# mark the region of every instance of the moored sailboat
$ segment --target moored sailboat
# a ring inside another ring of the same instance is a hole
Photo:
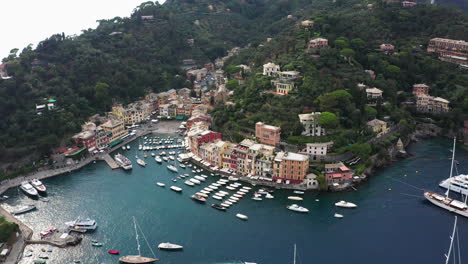
[[[151,263],[156,261],[159,260],[155,258],[145,257],[141,256],[141,255],[138,232],[135,217],[133,217],[135,231],[137,244],[138,254],[139,255],[131,255],[120,257],[119,260],[120,262],[134,264],[147,263]],[[154,253],[153,250],[149,247],[153,255],[154,257]]]
[[[456,213],[465,217],[468,217],[468,207],[467,203],[468,196],[466,197],[464,202],[448,197],[451,190],[451,186],[449,183],[445,196],[429,191],[424,191],[424,197],[433,204],[438,206],[449,211]],[[455,154],[456,138],[454,138],[451,163],[450,175],[449,179],[451,179],[453,174],[453,169]]]

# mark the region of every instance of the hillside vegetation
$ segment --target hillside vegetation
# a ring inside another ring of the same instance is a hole
[[[317,108],[338,113],[343,127],[353,127],[353,120],[366,120],[364,105],[354,88],[356,83],[364,80],[383,89],[388,99],[392,102],[391,107],[376,110],[379,116],[389,114],[396,120],[409,117],[411,113],[400,110],[396,103],[402,100],[395,93],[400,90],[408,92],[414,81],[431,83],[431,93],[444,96],[452,101],[455,109],[449,119],[443,119],[451,126],[457,125],[468,102],[462,100],[467,97],[468,76],[454,66],[438,62],[434,57],[422,53],[430,37],[446,37],[461,39],[467,37],[466,18],[460,11],[422,5],[412,9],[403,9],[398,6],[376,5],[374,9],[366,9],[366,1],[285,0],[232,0],[220,1],[170,0],[163,4],[145,2],[133,10],[130,17],[101,20],[97,28],[86,30],[79,36],[54,35],[40,43],[36,49],[29,47],[19,50],[13,50],[11,55],[3,60],[12,79],[0,81],[0,178],[10,176],[31,170],[33,162],[44,161],[52,148],[65,144],[70,135],[79,131],[82,123],[91,115],[108,111],[113,102],[130,102],[151,91],[157,92],[174,88],[191,87],[180,67],[183,59],[194,59],[200,65],[225,55],[227,50],[235,46],[251,46],[229,63],[251,63],[258,69],[266,61],[273,60],[285,67],[300,71],[305,75],[296,95],[280,98],[258,92],[268,89],[269,81],[253,75],[248,80],[247,85],[234,87],[237,106],[233,109],[218,108],[215,113],[216,122],[225,132],[234,127],[233,133],[260,120],[284,126],[285,136],[293,136],[298,134],[297,114],[305,108]],[[344,89],[353,96],[346,105],[340,105],[335,109],[323,109],[316,101],[320,94]],[[312,36],[325,36],[332,44],[332,48],[322,51],[318,60],[304,53],[305,44]],[[398,48],[396,55],[387,56],[374,51],[380,42],[390,42]],[[34,108],[49,98],[57,99],[57,109],[37,114]],[[312,31],[300,31],[296,25],[301,19],[311,19],[317,22]],[[362,71],[370,67],[379,75],[375,81],[367,80]],[[343,48],[352,49],[352,56],[343,60]],[[273,41],[260,47],[267,37],[272,37]],[[144,20],[141,16],[153,16],[154,20]],[[335,42],[340,36],[345,43]],[[187,39],[195,39],[191,46]]]

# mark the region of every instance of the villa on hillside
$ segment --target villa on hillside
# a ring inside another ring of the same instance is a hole
[[[328,39],[322,38],[317,38],[310,40],[308,44],[307,49],[309,52],[312,49],[318,49],[329,46],[328,45]]]
[[[391,44],[384,44],[386,43],[380,45],[380,50],[386,52],[393,52],[394,50],[394,46]]]
[[[429,86],[425,84],[414,84],[413,87],[413,94],[416,96],[425,95],[429,95]]]
[[[277,74],[280,70],[280,66],[274,63],[270,62],[263,65],[263,75],[266,76],[276,76]]]
[[[319,123],[321,112],[312,112],[314,113],[303,114],[299,114],[299,119],[304,128],[304,130],[301,134],[301,135],[306,136],[323,136],[327,133],[325,133],[325,129],[320,126]]]
[[[373,132],[377,134],[377,137],[379,137],[387,133],[389,129],[387,127],[387,123],[384,121],[378,119],[374,119],[372,120],[367,122],[367,126],[371,128]]]

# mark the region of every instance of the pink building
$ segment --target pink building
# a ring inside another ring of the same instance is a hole
[[[370,75],[368,76],[372,79],[375,79],[376,76],[374,71],[372,70],[366,70],[364,71]]]
[[[408,1],[404,1],[401,3],[403,7],[413,7],[417,5],[417,3],[415,2]]]
[[[279,144],[280,141],[281,129],[282,128],[269,125],[265,125],[265,124],[261,122],[257,122],[256,124],[255,131],[255,135],[258,140],[262,143],[269,145],[275,146]]]
[[[327,182],[328,185],[332,185],[334,183],[340,184],[345,183],[351,181],[352,177],[352,173],[350,169],[347,167],[341,162],[333,164],[326,164],[325,167],[325,178]]]
[[[328,40],[323,38],[315,38],[317,39],[310,40],[307,49],[309,50],[313,48],[318,48],[318,49],[323,47],[327,47],[328,45]]]
[[[387,52],[393,52],[394,50],[394,46],[391,44],[384,44],[386,43],[380,45],[380,50]]]
[[[222,138],[222,134],[217,132],[213,132],[213,131],[208,130],[203,132],[197,137],[198,145],[200,145],[206,143],[213,142]]]

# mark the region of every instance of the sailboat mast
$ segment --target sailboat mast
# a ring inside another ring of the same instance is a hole
[[[455,155],[456,138],[455,136],[454,138],[453,144],[452,157],[451,162],[450,177],[448,178],[452,178],[453,172],[454,161]],[[448,189],[446,193],[446,197],[448,197],[450,190],[450,181],[449,179]]]
[[[457,216],[455,216],[455,221],[453,230],[452,235],[450,238],[451,242],[450,241],[450,246],[448,252],[445,256],[446,256],[446,264],[448,264],[450,259],[450,256],[453,246],[454,239],[456,230],[457,222]]]
[[[137,229],[135,217],[133,215],[134,226],[136,237],[137,244],[137,248],[139,255],[140,257],[141,255],[140,246],[139,242],[139,238]]]
[[[294,244],[294,259],[293,263],[296,264],[296,244]]]

